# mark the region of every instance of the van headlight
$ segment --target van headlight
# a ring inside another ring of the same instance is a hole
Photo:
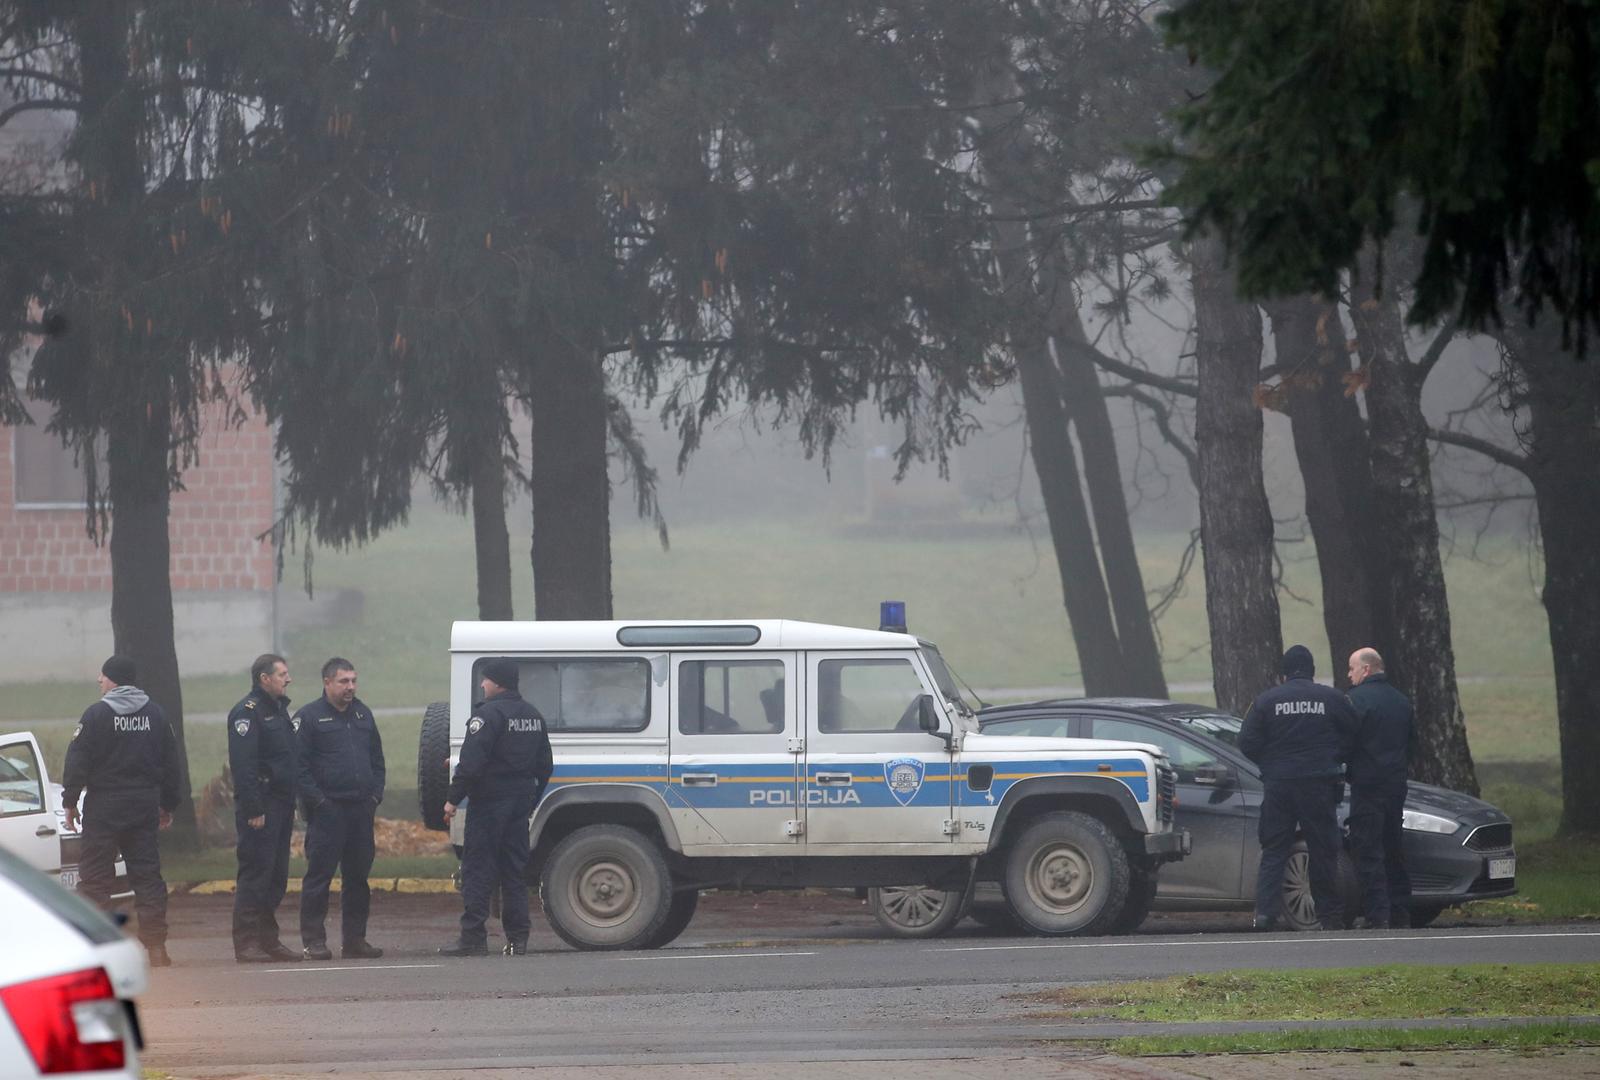
[[[1407,809],[1403,811],[1402,824],[1404,829],[1415,831],[1440,834],[1452,834],[1461,826],[1456,821],[1435,815]]]

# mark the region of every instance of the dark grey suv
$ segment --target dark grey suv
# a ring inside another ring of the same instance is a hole
[[[1205,706],[1139,699],[1066,699],[987,708],[978,715],[982,731],[995,734],[1113,739],[1151,743],[1164,749],[1178,775],[1175,828],[1189,830],[1194,841],[1192,855],[1162,868],[1147,907],[1164,910],[1251,910],[1259,855],[1256,827],[1263,790],[1257,769],[1235,746],[1241,719]],[[1512,822],[1503,812],[1482,800],[1455,791],[1412,782],[1409,786],[1404,831],[1407,867],[1413,882],[1412,926],[1425,926],[1448,906],[1470,900],[1509,896],[1516,891]],[[885,927],[902,936],[925,936],[940,921],[946,929],[960,918],[949,906],[961,900],[954,895],[882,888],[871,895],[874,912]],[[1291,860],[1285,886],[1286,923],[1296,929],[1316,929],[1304,849],[1300,846]],[[1360,912],[1360,890],[1348,853],[1341,857],[1340,881],[1347,924]],[[998,891],[970,897],[970,913],[982,922],[999,924],[1009,920]],[[1340,808],[1341,823],[1348,814],[1348,802]]]

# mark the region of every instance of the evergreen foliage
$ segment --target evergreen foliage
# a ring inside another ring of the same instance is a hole
[[[1497,325],[1506,294],[1528,318],[1548,304],[1580,342],[1600,319],[1600,4],[1588,0],[1190,0],[1161,18],[1168,39],[1217,75],[1210,88],[1176,113],[1182,137],[1174,154],[1183,171],[1167,197],[1187,211],[1191,228],[1218,227],[1238,261],[1241,285],[1251,295],[1333,294],[1341,272],[1352,269],[1364,243],[1413,228],[1426,242],[1409,319],[1425,325],[1458,311],[1467,328]]]

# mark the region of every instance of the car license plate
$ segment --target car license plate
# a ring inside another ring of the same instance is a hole
[[[62,887],[71,890],[76,890],[79,879],[79,871],[75,869],[63,869],[60,873],[60,883]]]
[[[1488,878],[1493,879],[1515,878],[1515,857],[1509,857],[1505,858],[1497,858],[1488,860]]]

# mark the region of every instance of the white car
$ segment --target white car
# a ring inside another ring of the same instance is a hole
[[[14,853],[31,866],[48,875],[57,876],[64,887],[71,889],[78,885],[81,833],[66,825],[62,785],[51,780],[36,738],[29,732],[0,733],[0,848]],[[130,896],[124,861],[119,857],[116,864],[117,879],[113,896]]]
[[[0,853],[0,955],[6,959],[0,971],[0,1010],[10,1022],[0,1022],[0,1075],[6,1078],[61,1077],[141,1077],[138,1055],[142,1042],[134,997],[148,986],[148,962],[141,945],[125,937],[106,915],[5,850]]]
[[[30,866],[46,874],[59,875],[64,867],[62,836],[65,826],[59,785],[50,782],[37,741],[30,732],[16,732],[0,735],[0,848],[13,853]],[[70,887],[76,883],[76,861],[74,845],[72,879],[62,882]]]

